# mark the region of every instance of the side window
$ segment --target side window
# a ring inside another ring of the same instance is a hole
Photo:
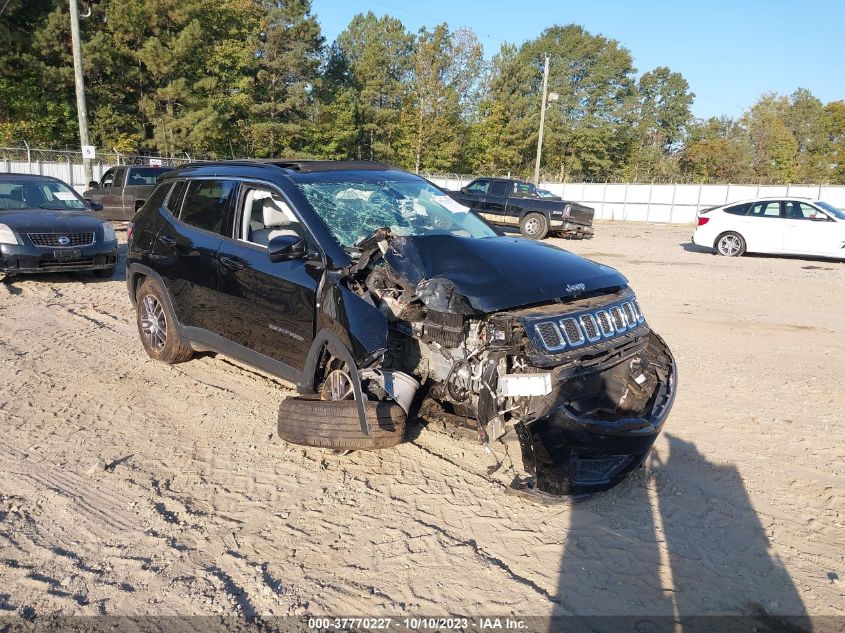
[[[115,173],[115,169],[109,169],[103,176],[100,183],[100,188],[111,187],[114,181]]]
[[[224,217],[228,211],[232,194],[237,185],[236,181],[226,180],[195,180],[189,182],[180,214],[181,221],[195,227],[216,233],[221,233],[223,225]]]
[[[114,180],[112,184],[113,187],[123,187],[125,184],[125,179],[127,168],[125,167],[119,167],[115,169],[114,176]]]
[[[743,216],[747,214],[751,203],[742,204],[736,205],[723,209],[724,212],[735,215],[739,215]]]
[[[785,203],[786,207],[786,218],[794,220],[829,220],[828,216],[816,208],[809,204],[792,201]]]
[[[781,218],[780,204],[781,205],[780,201],[763,201],[761,202],[753,203],[748,214],[749,217],[756,217]]]
[[[164,182],[155,189],[143,207],[157,210],[163,205],[168,193],[169,193],[172,186],[172,182]]]
[[[497,196],[505,196],[507,189],[507,183],[503,181],[494,181],[491,186],[489,191],[490,195]]]
[[[239,222],[236,228],[236,237],[241,240],[262,246],[266,246],[270,239],[282,235],[290,235],[306,240],[306,230],[299,221],[288,204],[277,191],[265,187],[255,186],[248,186],[245,190],[240,207]]]
[[[476,180],[468,186],[467,190],[469,193],[482,194],[486,194],[490,183],[488,180]]]
[[[176,182],[164,206],[172,214],[178,217],[186,186],[186,181],[182,180]]]

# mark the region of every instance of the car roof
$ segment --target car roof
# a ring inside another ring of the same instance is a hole
[[[170,179],[186,172],[201,168],[216,167],[236,167],[259,168],[275,170],[283,170],[301,173],[311,173],[354,170],[361,171],[385,171],[394,169],[383,163],[375,161],[339,161],[300,159],[271,159],[259,160],[244,159],[240,160],[202,161],[189,163],[172,169],[169,174]]]
[[[717,209],[747,203],[773,201],[792,201],[790,200],[812,202],[816,200],[816,199],[808,197],[788,195],[790,196],[774,196],[760,197],[733,201],[712,207],[710,208]]]
[[[60,179],[51,176],[17,173],[0,173],[0,182],[9,180],[22,181],[30,181],[34,182],[43,181],[52,181],[68,185]]]

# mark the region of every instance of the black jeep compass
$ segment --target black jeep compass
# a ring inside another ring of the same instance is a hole
[[[295,383],[301,395],[280,403],[278,433],[289,442],[339,449],[385,448],[401,442],[408,414],[473,428],[484,442],[500,441],[516,450],[508,452],[518,485],[553,494],[595,491],[615,484],[644,462],[671,409],[677,384],[676,365],[667,346],[650,328],[626,279],[618,271],[547,244],[501,235],[477,215],[422,178],[375,162],[279,161],[196,163],[168,173],[135,218],[128,241],[127,283],[143,344],[150,357],[170,363],[188,360],[195,351],[217,351]]]

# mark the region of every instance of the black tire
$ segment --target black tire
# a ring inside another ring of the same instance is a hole
[[[546,217],[537,213],[528,213],[520,220],[520,232],[524,238],[536,240],[542,240],[549,234],[549,223]]]
[[[746,251],[746,243],[744,239],[740,234],[733,232],[726,232],[718,236],[714,244],[714,248],[719,255],[729,257],[738,257],[743,255]]]
[[[191,358],[194,352],[188,344],[179,334],[176,327],[176,319],[171,309],[164,290],[152,279],[145,279],[136,292],[136,321],[143,346],[149,356],[155,360],[170,364],[185,362]],[[163,323],[163,336],[154,336],[151,342],[144,320],[150,321],[150,306],[147,301],[147,297],[151,297],[160,309],[156,322],[156,329],[160,334]]]
[[[93,270],[93,273],[96,278],[107,279],[111,278],[115,275],[116,269],[114,266],[104,269]]]
[[[357,406],[355,400],[323,400],[298,397],[289,397],[279,405],[277,434],[287,442],[307,446],[340,450],[369,450],[393,447],[404,441],[406,425],[406,415],[404,410],[394,402],[369,400],[365,402],[365,411],[371,426],[371,433],[368,437],[361,430]]]

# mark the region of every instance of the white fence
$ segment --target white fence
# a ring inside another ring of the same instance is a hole
[[[606,183],[541,183],[540,188],[548,190],[566,200],[578,202],[594,208],[597,219],[667,223],[694,223],[698,210],[731,202],[760,197],[802,197],[825,200],[836,207],[845,208],[845,185],[802,185],[798,184],[776,185],[714,184],[628,184]],[[469,181],[465,178],[434,177],[428,177],[433,183],[448,189],[458,189]]]
[[[845,208],[845,185],[818,185],[672,184],[564,183],[541,183],[541,187],[567,200],[578,202],[594,208],[597,219],[667,223],[694,223],[698,211],[704,208],[741,200],[765,196],[792,196],[822,199],[839,208]],[[28,173],[53,176],[71,184],[80,192],[87,188],[80,154],[76,152],[55,152],[47,150],[26,151],[19,148],[0,148],[0,173]],[[106,170],[117,164],[148,162],[150,157],[130,156],[102,153],[92,162],[93,178],[98,181]],[[472,179],[467,176],[433,176],[428,177],[435,184],[448,189],[458,189]],[[188,162],[190,157],[159,158],[164,165],[173,165]]]

